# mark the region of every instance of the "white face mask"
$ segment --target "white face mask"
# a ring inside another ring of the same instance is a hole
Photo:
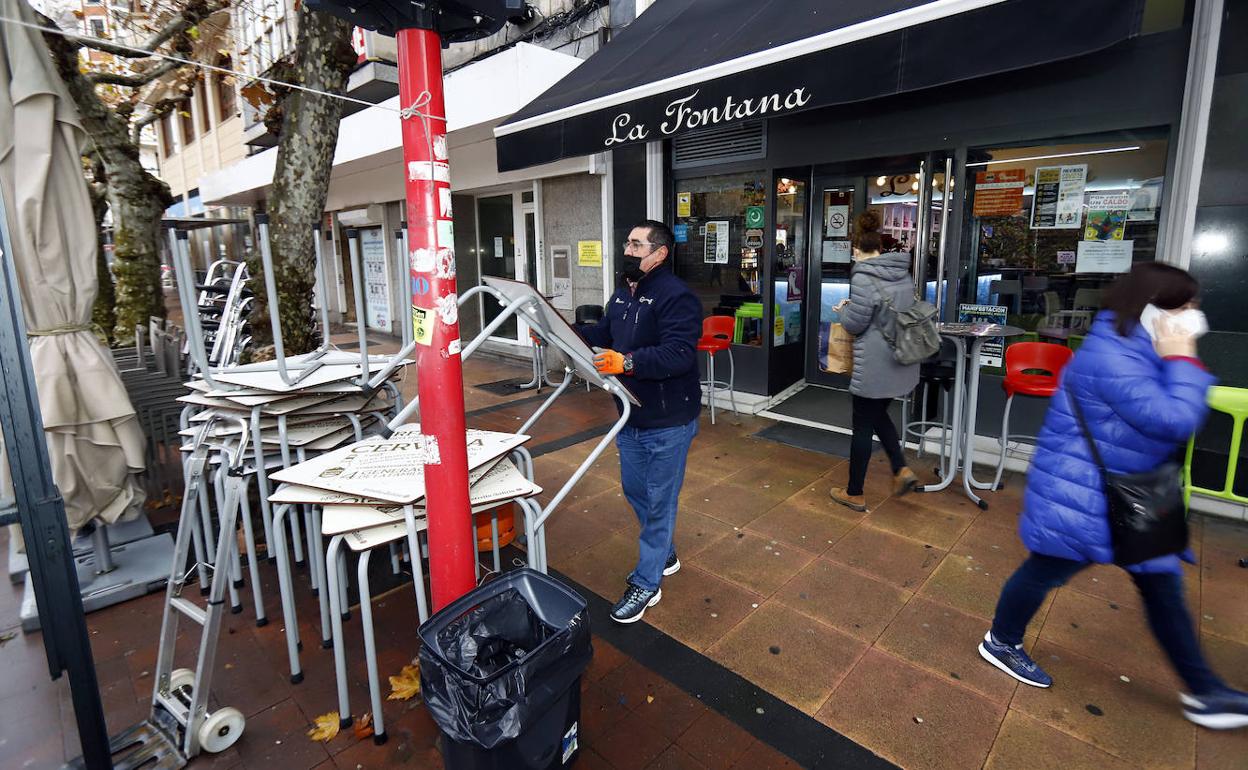
[[[1209,329],[1205,314],[1197,308],[1191,308],[1169,311],[1160,309],[1150,303],[1142,311],[1140,317],[1140,323],[1151,338],[1155,340],[1157,336],[1155,327],[1158,319],[1164,318],[1171,327],[1196,337],[1204,335]]]

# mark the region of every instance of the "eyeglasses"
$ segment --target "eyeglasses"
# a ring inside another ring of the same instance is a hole
[[[644,242],[633,240],[624,241],[623,247],[627,249],[631,247],[635,249],[643,247],[649,247],[655,245],[649,242]]]

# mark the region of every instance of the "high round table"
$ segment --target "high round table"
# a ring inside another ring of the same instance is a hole
[[[989,490],[993,484],[976,481],[973,476],[973,457],[979,383],[979,373],[982,345],[989,339],[1019,336],[1025,333],[1023,329],[1011,326],[979,323],[942,323],[937,325],[939,333],[953,342],[956,348],[953,420],[951,428],[952,441],[951,458],[946,475],[938,483],[921,487],[922,492],[934,492],[944,490],[952,484],[961,466],[963,487],[966,495],[982,509],[988,509],[988,502],[977,495],[974,489]]]

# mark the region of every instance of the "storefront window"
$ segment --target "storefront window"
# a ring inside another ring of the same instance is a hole
[[[775,346],[801,342],[802,337],[802,307],[807,255],[807,182],[781,176],[776,180],[775,215],[774,271],[775,331]]]
[[[676,215],[674,229],[676,238],[675,271],[701,299],[704,315],[730,315],[737,319],[733,341],[739,344],[762,345],[764,337],[761,297],[761,279],[766,227],[766,188],[762,171],[677,180],[676,185]]]
[[[1102,303],[1102,289],[1118,275],[1129,270],[1133,262],[1155,260],[1167,147],[1166,141],[1133,139],[1081,144],[1049,145],[972,151],[967,174],[971,272],[963,298],[965,305],[989,306],[965,312],[991,313],[1031,333],[1025,338],[1056,342],[1081,341]]]

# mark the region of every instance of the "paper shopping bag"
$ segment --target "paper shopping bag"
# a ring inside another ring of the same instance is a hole
[[[852,372],[853,360],[853,345],[854,337],[848,333],[840,323],[834,323],[830,325],[826,360],[824,367],[825,372],[847,374]]]

